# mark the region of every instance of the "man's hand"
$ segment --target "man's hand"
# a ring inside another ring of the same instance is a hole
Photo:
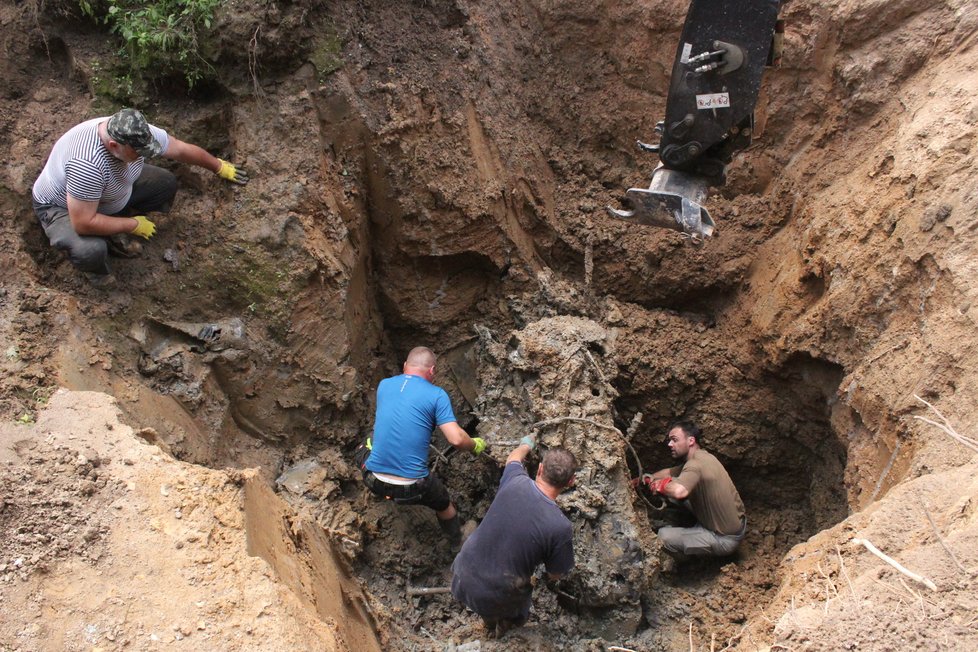
[[[531,435],[527,435],[522,437],[518,445],[527,445],[532,452],[535,448],[535,438]]]
[[[136,226],[130,233],[148,240],[156,233],[156,227],[154,223],[144,216],[133,216],[133,218],[138,222]]]
[[[217,173],[218,177],[239,185],[246,185],[249,181],[249,175],[242,169],[237,168],[233,164],[222,159],[218,159],[221,165]]]
[[[674,479],[670,476],[656,480],[651,480],[648,484],[650,491],[656,494],[665,494],[665,487]]]
[[[639,477],[633,478],[630,482],[632,488],[638,489],[639,486],[642,485],[650,486],[653,481],[651,474],[645,473]]]
[[[484,439],[477,437],[473,437],[472,440],[475,445],[472,451],[475,455],[479,455],[486,449],[487,445]]]

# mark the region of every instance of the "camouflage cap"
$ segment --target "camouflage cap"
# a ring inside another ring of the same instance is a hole
[[[153,136],[148,123],[142,113],[135,109],[125,108],[111,116],[106,126],[108,134],[116,142],[133,147],[139,155],[145,158],[155,157],[161,154],[163,147]]]

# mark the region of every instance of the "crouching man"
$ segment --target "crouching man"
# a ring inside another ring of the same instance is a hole
[[[694,423],[683,421],[673,425],[668,432],[667,441],[673,458],[681,461],[680,465],[644,475],[640,481],[652,491],[688,509],[697,520],[694,527],[659,527],[657,534],[665,550],[679,562],[687,556],[725,556],[734,554],[746,534],[746,519],[743,503],[727,472],[717,458],[702,448],[702,432]]]
[[[538,564],[544,564],[550,580],[555,580],[570,571],[574,564],[571,523],[554,501],[564,489],[573,485],[576,460],[573,454],[562,448],[551,449],[545,454],[534,480],[529,477],[522,463],[536,444],[532,436],[526,436],[508,457],[498,491],[483,521],[462,547],[453,564],[452,595],[483,618],[489,637],[499,638],[512,628],[523,625],[529,617],[532,589],[531,578]]]
[[[213,156],[198,146],[181,141],[160,128],[149,124],[138,110],[126,108],[109,117],[91,119],[73,127],[56,142],[32,191],[34,211],[52,246],[67,253],[72,264],[81,270],[99,277],[106,277],[110,272],[107,258],[109,254],[130,256],[115,237],[126,233],[148,240],[156,233],[156,225],[146,217],[146,212],[168,212],[177,189],[176,176],[167,170],[146,163],[146,159],[159,156],[210,170],[224,180],[243,186],[249,179],[247,173],[228,162]]]

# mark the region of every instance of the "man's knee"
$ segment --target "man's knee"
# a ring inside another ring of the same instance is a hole
[[[66,225],[55,225],[47,234],[51,245],[58,250],[66,252],[72,264],[82,271],[103,274],[108,273],[107,256],[107,243],[103,238],[92,236],[80,236],[72,229]]]
[[[734,537],[726,536],[720,536],[717,540],[713,548],[713,553],[717,556],[723,557],[733,555],[739,548],[741,540]]]
[[[68,251],[70,261],[82,271],[105,275],[109,272],[107,260],[107,244],[105,239],[94,237],[80,238]]]
[[[664,549],[670,552],[683,553],[683,534],[684,528],[668,526],[660,528],[657,532],[657,536]]]
[[[160,195],[168,209],[177,191],[177,179],[175,175],[168,170],[160,169],[163,174],[159,178]]]

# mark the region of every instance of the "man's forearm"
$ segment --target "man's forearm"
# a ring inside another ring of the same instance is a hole
[[[522,463],[532,450],[528,444],[520,444],[510,453],[506,461],[507,464],[513,462],[518,462]]]
[[[219,159],[200,147],[191,143],[181,142],[179,147],[175,148],[167,157],[182,163],[193,165],[206,169],[212,172],[216,173],[220,170],[221,164]]]
[[[97,236],[108,236],[123,233],[130,233],[137,227],[137,222],[134,218],[110,216],[98,213],[84,220],[75,218],[69,213],[72,226],[78,235]]]
[[[475,448],[475,443],[465,430],[460,427],[456,422],[449,422],[439,427],[449,444],[461,450],[471,451]]]

